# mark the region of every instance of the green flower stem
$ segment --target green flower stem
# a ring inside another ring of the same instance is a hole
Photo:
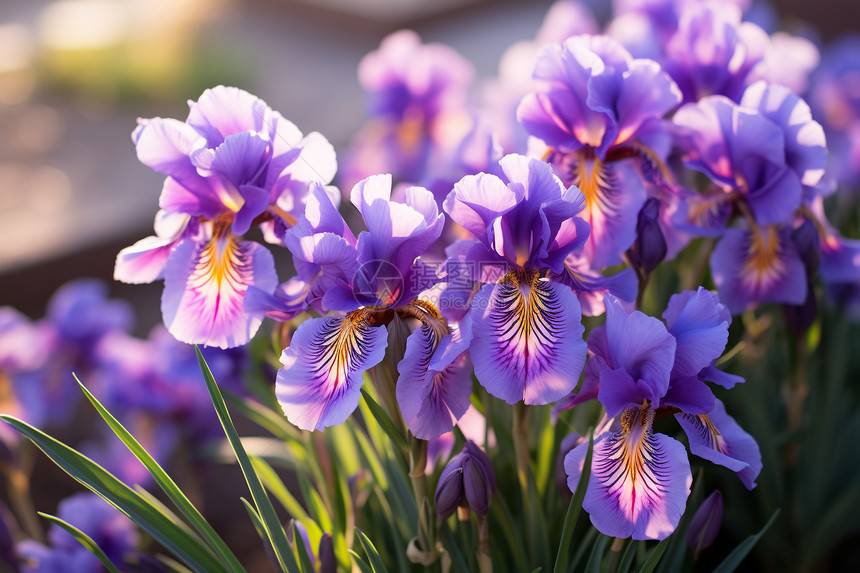
[[[493,567],[490,551],[490,539],[488,517],[487,515],[478,515],[478,546],[476,554],[476,558],[480,573],[492,573]]]

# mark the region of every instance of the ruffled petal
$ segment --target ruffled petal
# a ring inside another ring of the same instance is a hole
[[[221,144],[227,136],[247,131],[270,133],[273,128],[272,111],[262,99],[236,87],[226,87],[222,85],[204,91],[197,102],[189,102],[190,109],[186,123],[206,138],[208,147],[214,148]]]
[[[439,339],[442,333],[428,325],[423,325],[408,337],[404,356],[398,365],[399,378],[396,385],[396,394],[402,415],[409,428],[416,437],[423,439],[433,439],[450,430],[465,413],[469,406],[471,391],[471,369],[465,351],[469,344],[459,344],[460,353],[450,352],[442,364],[433,359],[445,351]],[[449,341],[453,336],[462,341],[459,331],[443,336],[442,341]]]
[[[470,350],[477,379],[491,394],[512,404],[522,399],[527,404],[545,404],[561,399],[575,388],[586,357],[586,345],[582,338],[584,329],[580,321],[579,304],[575,296],[567,287],[538,278],[536,273],[529,281],[516,279],[494,285],[485,285],[476,296],[471,311],[474,338]]]
[[[254,336],[262,321],[262,315],[250,314],[244,310],[243,302],[248,287],[253,285],[270,292],[276,288],[277,280],[273,257],[265,247],[253,242],[245,242],[229,234],[225,236],[216,236],[204,243],[183,239],[170,254],[165,270],[165,287],[162,299],[162,311],[165,324],[174,337],[189,344],[201,344],[226,348],[245,344]]]
[[[699,286],[697,291],[688,290],[672,296],[662,316],[670,332],[676,340],[675,362],[672,371],[673,377],[685,377],[694,376],[720,356],[725,348],[728,338],[728,323],[723,316],[725,308],[716,295]]]
[[[674,361],[676,343],[674,337],[667,332],[662,322],[637,311],[627,314],[620,302],[608,295],[606,302],[605,339],[608,345],[608,362],[611,368],[624,368],[634,380],[648,388],[647,397],[656,408],[661,398],[665,395],[669,385],[670,374]]]
[[[755,439],[742,429],[733,418],[726,414],[725,408],[721,401],[716,400],[714,409],[710,413],[696,415],[681,413],[674,415],[688,436],[691,453],[735,471],[746,488],[752,490],[756,485],[755,481],[762,468],[761,454]]]
[[[582,507],[588,512],[594,526],[604,535],[641,540],[648,539],[665,539],[674,531],[684,511],[692,480],[692,476],[685,448],[681,443],[665,435],[652,433],[653,409],[642,410],[635,409],[625,412],[618,431],[604,433],[594,443],[591,473]],[[568,486],[574,491],[581,474],[587,447],[585,442],[570,452],[565,459],[565,470],[568,476]]]
[[[304,430],[319,430],[342,423],[356,408],[360,399],[363,372],[379,363],[383,359],[388,342],[388,335],[385,326],[372,327],[360,311],[342,317],[311,319],[301,324],[294,334],[290,346],[284,350],[280,359],[283,367],[278,371],[275,390],[276,396],[289,421]]]

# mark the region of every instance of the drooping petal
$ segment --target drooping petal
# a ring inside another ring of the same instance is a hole
[[[468,346],[458,329],[446,335],[426,324],[416,330],[408,337],[404,356],[398,365],[399,378],[396,385],[396,394],[404,420],[409,428],[416,437],[429,440],[437,437],[450,430],[465,413],[469,406],[471,391],[471,368],[465,352]],[[439,363],[438,358],[447,353],[446,359]],[[458,348],[449,352],[444,352],[449,346]]]
[[[716,400],[714,409],[710,413],[696,415],[681,413],[674,415],[688,436],[691,453],[737,472],[739,478],[747,489],[753,489],[756,485],[755,481],[762,468],[761,455],[755,439],[746,432],[727,414],[721,401]]]
[[[583,504],[594,526],[604,535],[641,540],[646,539],[665,539],[674,531],[684,511],[692,480],[692,475],[684,446],[670,437],[652,432],[654,410],[627,410],[621,420],[620,430],[603,433],[594,443],[591,473]],[[583,443],[566,455],[565,464],[569,488],[575,489],[582,471],[587,445]]]
[[[767,227],[752,231],[734,228],[727,229],[723,237],[713,251],[710,262],[712,273],[719,292],[720,299],[733,314],[737,314],[758,303],[777,302],[798,305],[804,302],[807,292],[806,270],[790,238],[790,229]]]
[[[626,303],[632,303],[636,296],[638,288],[638,282],[633,269],[629,268],[610,276],[606,277],[595,271],[590,270],[586,261],[574,254],[566,258],[564,271],[554,279],[572,288],[577,295],[581,305],[583,316],[599,316],[605,312],[604,297],[607,293]]]
[[[575,296],[567,287],[539,278],[536,274],[494,285],[484,285],[474,299],[471,314],[473,322],[473,339],[470,351],[477,379],[491,394],[511,404],[523,399],[526,404],[546,404],[562,398],[575,388],[586,357],[586,345],[582,338],[584,329],[580,321],[579,304]]]
[[[275,390],[276,396],[289,421],[303,430],[319,430],[342,423],[358,405],[363,372],[382,361],[388,342],[388,334],[384,326],[372,327],[360,311],[342,317],[311,319],[301,324],[294,334],[290,346],[283,351],[281,358],[282,368],[278,371]]]
[[[162,299],[162,311],[165,324],[174,337],[189,344],[201,344],[226,348],[246,344],[256,332],[262,321],[262,315],[250,314],[244,310],[243,302],[248,287],[253,285],[270,292],[276,288],[277,279],[272,255],[266,248],[256,243],[243,241],[229,233],[225,236],[216,236],[204,243],[184,238],[170,254],[164,273],[165,287]]]

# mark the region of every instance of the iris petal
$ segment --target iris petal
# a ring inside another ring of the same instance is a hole
[[[441,328],[437,328],[431,323],[424,324],[408,337],[404,356],[398,365],[399,377],[396,386],[396,393],[401,412],[409,428],[416,437],[423,439],[433,439],[450,430],[468,409],[471,390],[471,369],[465,353],[469,341],[464,339],[459,329],[449,333],[444,325],[435,321]]]
[[[493,395],[512,404],[522,399],[527,404],[544,404],[558,400],[573,390],[576,385],[586,357],[586,345],[582,339],[584,329],[580,322],[580,307],[576,296],[568,287],[540,279],[536,273],[526,273],[508,274],[502,283],[484,286],[475,298],[471,312],[474,338],[470,351],[478,381]]]
[[[739,426],[735,420],[726,414],[724,405],[717,399],[714,408],[709,414],[691,415],[684,412],[674,415],[687,435],[692,453],[735,471],[747,489],[753,489],[756,485],[755,480],[762,468],[761,455],[757,444],[754,439]]]
[[[301,324],[293,336],[290,346],[283,351],[281,358],[282,368],[278,371],[275,391],[277,399],[290,422],[305,430],[322,430],[326,427],[342,423],[358,405],[363,372],[382,361],[387,345],[387,332],[384,326],[372,327],[361,310],[342,317],[312,319]]]
[[[262,314],[248,314],[242,304],[248,287],[253,285],[271,293],[278,284],[272,254],[259,244],[242,240],[229,234],[217,235],[205,243],[187,239],[182,240],[170,254],[164,271],[165,287],[162,299],[162,310],[164,321],[170,332],[179,340],[191,344],[201,344],[229,348],[247,343],[256,332],[262,321]]]
[[[684,510],[692,479],[686,452],[682,444],[664,435],[651,432],[655,410],[648,408],[627,410],[621,420],[621,427],[617,431],[604,433],[594,444],[591,473],[582,508],[589,512],[593,524],[602,534],[623,538],[631,536],[635,539],[664,539],[674,531]],[[570,452],[564,461],[570,489],[576,489],[588,444],[582,444]]]

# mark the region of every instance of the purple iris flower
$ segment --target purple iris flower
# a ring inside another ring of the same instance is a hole
[[[692,478],[686,451],[675,439],[653,432],[653,422],[659,411],[673,412],[690,440],[691,452],[735,471],[745,486],[751,489],[761,468],[761,457],[755,441],[735,423],[702,380],[714,378],[714,363],[726,345],[729,314],[716,296],[701,288],[673,296],[663,315],[665,323],[636,311],[627,314],[617,301],[608,297],[606,325],[594,330],[589,338],[590,357],[581,394],[586,398],[597,397],[611,419],[603,425],[595,440],[590,480],[583,505],[596,528],[606,535],[639,539],[663,539],[673,532],[684,510]],[[576,489],[588,445],[584,444],[572,450],[564,459],[569,488]],[[726,383],[726,374],[717,383]]]
[[[695,104],[687,104],[676,113],[674,121],[680,127],[686,165],[707,175],[714,185],[704,195],[692,200],[688,212],[692,223],[718,233],[736,210],[746,220],[725,231],[711,258],[712,273],[724,301],[733,313],[741,312],[753,304],[765,302],[802,303],[807,296],[807,282],[802,262],[791,240],[792,227],[798,210],[825,192],[827,185],[824,174],[827,159],[826,144],[821,126],[813,120],[808,105],[786,88],[757,82],[744,91],[740,106],[721,96],[711,96]]]
[[[678,84],[686,102],[692,102],[711,95],[723,95],[737,102],[748,82],[748,77],[754,68],[764,59],[769,41],[767,33],[755,24],[741,21],[741,10],[736,6],[724,3],[702,3],[688,6],[681,14],[678,29],[666,46],[667,58],[665,62],[666,69]]]
[[[525,97],[518,108],[518,118],[528,132],[548,148],[543,154],[565,185],[577,185],[585,195],[585,209],[583,216],[592,228],[591,240],[585,245],[585,255],[595,269],[621,263],[622,255],[634,241],[637,215],[646,198],[648,180],[642,170],[671,179],[662,161],[672,144],[663,116],[681,103],[681,95],[671,78],[653,60],[635,59],[616,41],[606,36],[574,36],[560,44],[544,46],[538,58],[533,77],[540,83],[539,89]]]
[[[59,518],[71,524],[90,536],[116,566],[123,568],[127,558],[134,553],[139,540],[137,528],[128,518],[94,494],[82,492],[67,498],[60,502],[57,512]],[[52,525],[48,533],[49,546],[44,546],[30,540],[20,542],[17,547],[22,560],[22,571],[28,573],[58,573],[72,571],[79,573],[97,573],[103,570],[100,561],[70,534],[56,525]]]
[[[493,395],[510,403],[545,404],[561,398],[575,386],[585,358],[579,301],[561,277],[568,254],[582,246],[588,237],[589,225],[576,215],[583,209],[584,197],[576,187],[565,188],[546,162],[509,154],[500,161],[504,179],[486,173],[462,178],[445,200],[444,208],[452,219],[476,238],[455,245],[461,253],[454,266],[463,267],[476,282],[483,283],[471,303],[472,340],[470,352],[477,379]]]
[[[391,201],[391,175],[367,177],[352,189],[351,200],[363,218],[367,231],[353,235],[321,187],[315,187],[304,215],[284,238],[293,255],[299,279],[309,283],[307,302],[321,312],[336,312],[333,316],[308,320],[299,326],[281,357],[282,367],[277,374],[276,394],[288,420],[303,429],[321,429],[342,422],[358,405],[363,372],[379,363],[384,358],[389,334],[386,325],[396,318],[407,322],[414,330],[406,342],[406,356],[400,364],[397,394],[406,422],[415,435],[430,439],[447,431],[467,411],[470,386],[465,351],[469,343],[469,329],[448,324],[432,303],[418,299],[419,295],[439,282],[435,269],[420,261],[420,255],[440,236],[445,221],[430,191],[419,187],[405,189],[405,203]]]
[[[114,278],[131,284],[165,279],[162,314],[169,331],[181,341],[227,348],[247,343],[261,324],[262,314],[247,312],[242,305],[249,285],[271,293],[278,282],[271,253],[259,244],[241,239],[253,225],[266,224],[267,236],[276,240],[303,210],[311,181],[327,184],[333,178],[337,163],[332,146],[318,132],[303,136],[296,126],[268,107],[262,100],[240,89],[220,86],[204,92],[197,102],[191,102],[187,121],[160,118],[142,120],[132,136],[141,162],[166,176],[159,203],[161,210],[156,219],[155,234],[118,253]]]
[[[460,141],[468,130],[462,128],[469,125],[468,92],[474,73],[472,65],[451,48],[440,44],[424,44],[414,31],[402,30],[386,37],[377,50],[365,56],[359,66],[359,80],[369,96],[370,120],[356,136],[340,176],[345,188],[375,173],[391,172],[397,181],[424,183],[428,174],[433,173],[445,154]]]
[[[839,39],[825,51],[821,64],[815,73],[809,96],[817,119],[822,122],[826,130],[832,156],[828,171],[841,183],[853,189],[860,183],[860,124],[860,91],[856,89],[858,73],[860,75],[860,60],[856,57],[860,49],[860,36],[850,35]]]

